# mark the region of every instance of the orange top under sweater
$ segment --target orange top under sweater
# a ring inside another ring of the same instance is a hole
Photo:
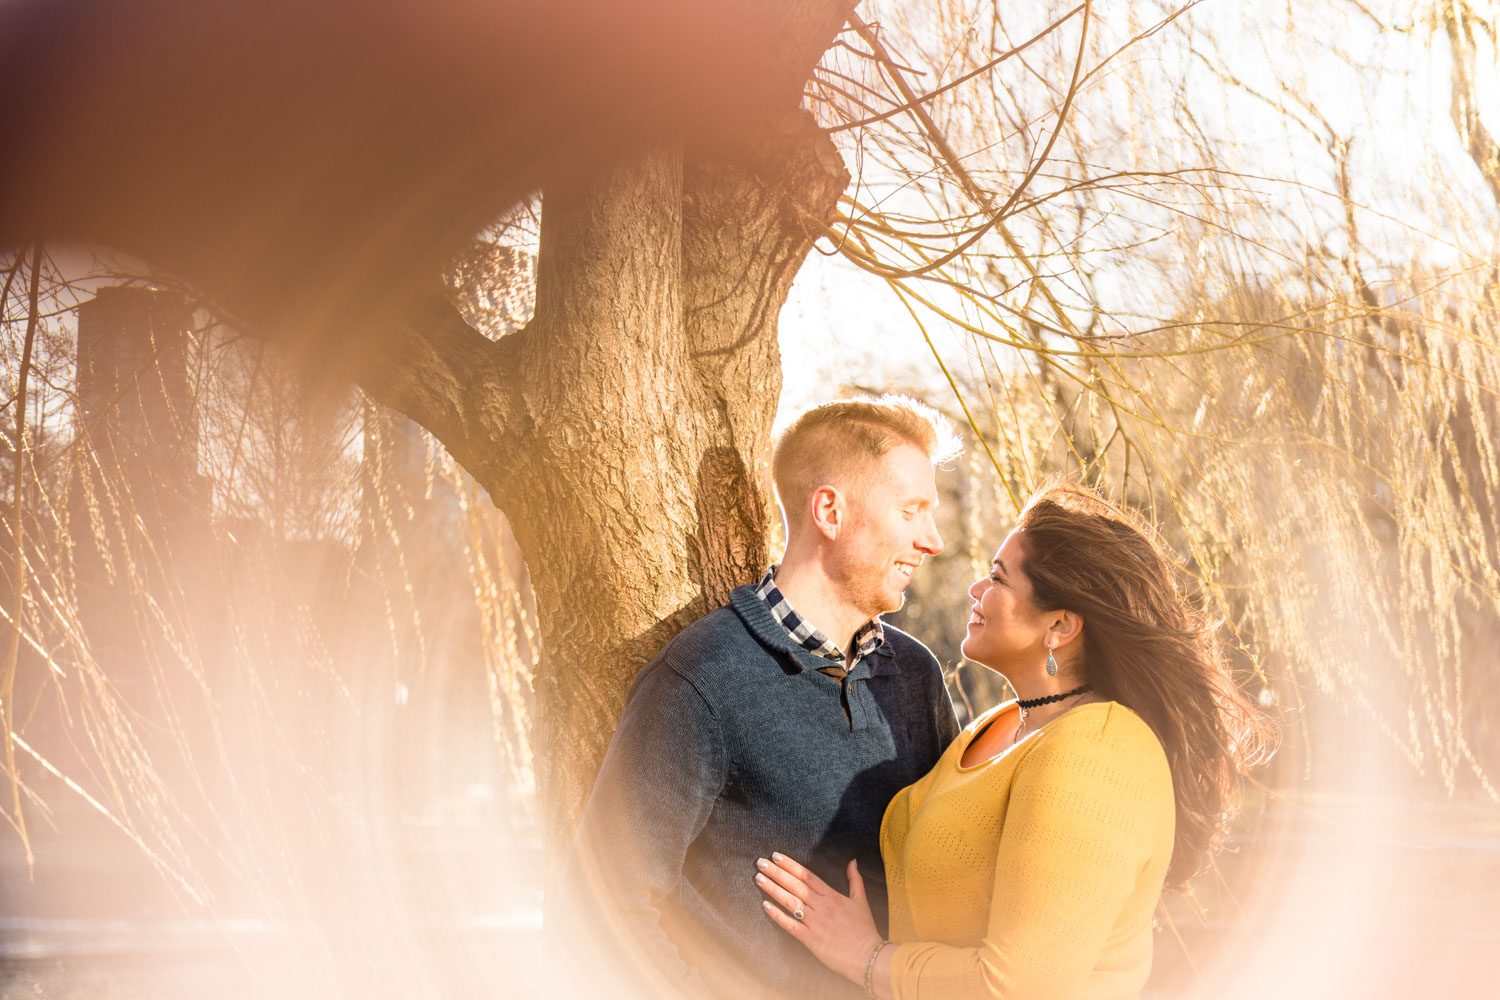
[[[897,1000],[958,1000],[962,998],[1121,1000],[1139,996],[1151,968],[1153,917],[1173,849],[1175,813],[1171,776],[1163,749],[1149,727],[1132,711],[1114,702],[1091,703],[1065,712],[1000,756],[970,768],[959,765],[965,749],[984,726],[1017,708],[1009,701],[966,727],[927,776],[897,794],[885,813],[881,841],[890,898],[890,938],[897,943],[890,972]]]

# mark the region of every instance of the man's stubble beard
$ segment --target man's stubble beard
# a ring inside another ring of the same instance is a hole
[[[884,587],[884,577],[893,571],[888,566],[880,575],[879,582],[872,586],[867,578],[847,581],[845,591],[850,597],[854,607],[869,620],[880,615],[897,612],[905,606],[905,587],[891,592]]]

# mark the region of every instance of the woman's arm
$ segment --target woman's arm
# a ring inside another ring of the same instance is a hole
[[[862,880],[856,862],[851,860],[847,868],[851,892],[847,896],[831,888],[815,874],[793,859],[777,853],[770,859],[758,859],[756,885],[771,898],[762,903],[768,917],[801,942],[828,968],[863,986],[868,959],[884,940],[877,929],[867,901]]]

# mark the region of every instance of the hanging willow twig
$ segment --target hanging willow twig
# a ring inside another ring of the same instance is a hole
[[[11,816],[25,853],[28,873],[34,871],[34,860],[21,801],[21,781],[15,758],[16,731],[15,683],[26,610],[28,573],[24,524],[28,453],[26,417],[33,348],[39,319],[39,294],[43,247],[38,244],[32,249],[27,300],[26,326],[17,377],[12,444],[14,467],[12,508],[10,522],[11,543],[14,547],[12,571],[13,610],[3,669],[0,675],[0,731],[5,737],[5,760],[11,795]]]

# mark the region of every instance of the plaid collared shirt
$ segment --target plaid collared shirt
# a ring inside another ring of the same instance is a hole
[[[775,585],[775,574],[778,567],[773,565],[766,572],[756,589],[756,593],[767,605],[772,615],[797,643],[810,652],[830,660],[841,672],[845,667],[845,654],[813,624],[800,616]],[[884,644],[884,635],[880,620],[877,616],[859,628],[852,637],[855,654],[848,664],[849,668]]]

